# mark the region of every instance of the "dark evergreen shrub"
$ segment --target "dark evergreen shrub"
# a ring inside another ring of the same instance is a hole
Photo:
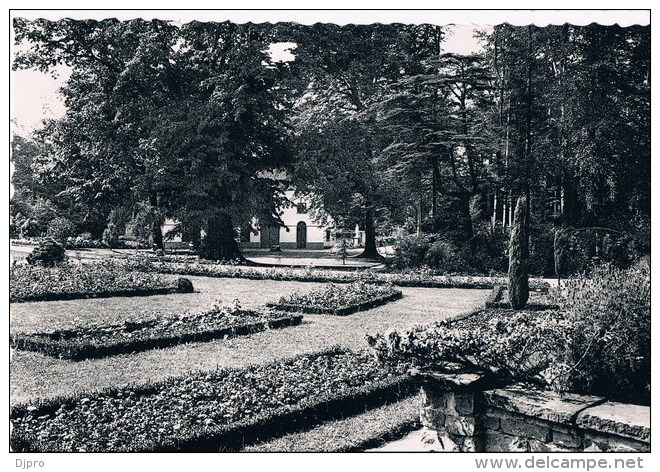
[[[194,290],[193,284],[190,279],[181,277],[177,279],[177,291],[180,293],[192,293]]]
[[[523,309],[525,306],[529,297],[528,265],[529,253],[527,226],[527,219],[526,202],[525,197],[519,197],[516,206],[514,214],[514,220],[511,232],[509,248],[509,270],[508,274],[509,278],[508,286],[509,300],[510,304],[513,309]]]
[[[67,258],[65,249],[52,238],[46,238],[28,255],[26,259],[29,264],[33,265],[37,264],[47,266],[52,266],[65,261]]]

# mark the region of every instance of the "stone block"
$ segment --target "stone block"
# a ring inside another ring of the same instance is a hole
[[[535,439],[545,442],[550,441],[550,429],[548,423],[539,421],[532,417],[514,416],[504,412],[503,413],[500,419],[500,425],[503,432],[510,435],[526,438]]]
[[[529,452],[580,452],[580,449],[574,448],[569,448],[552,442],[548,443],[543,442],[535,439],[529,439],[528,442],[529,448]]]
[[[516,386],[504,389],[485,390],[483,394],[486,404],[503,410],[562,424],[570,425],[573,418],[579,411],[604,401],[602,397],[572,394],[568,393],[561,396],[553,392],[529,389],[528,387]]]
[[[573,430],[568,432],[558,430],[553,428],[552,433],[552,437],[551,442],[561,447],[572,448],[581,448],[583,442],[581,436],[578,431]]]
[[[619,436],[599,433],[587,430],[584,437],[584,450],[590,452],[650,452],[650,443],[643,442]]]
[[[428,428],[435,429],[441,428],[445,426],[446,420],[446,416],[444,410],[439,408],[435,408],[430,406],[425,406],[420,409],[420,421],[422,425]]]
[[[579,413],[576,420],[576,424],[582,428],[633,439],[638,441],[650,443],[650,407],[613,402],[607,402],[600,405],[594,406]]]
[[[431,406],[435,408],[446,408],[446,400],[447,392],[441,392],[427,385],[423,385],[421,388],[422,404],[426,406]]]
[[[500,416],[493,414],[487,413],[481,416],[484,429],[496,430],[500,430]]]
[[[477,436],[472,437],[465,437],[459,447],[461,452],[484,452],[484,438]]]
[[[461,436],[474,436],[476,429],[476,418],[473,416],[462,416],[446,415],[445,427],[450,434]]]
[[[528,440],[514,436],[507,435],[502,433],[491,431],[486,431],[484,436],[485,446],[485,451],[492,452],[528,452]]]
[[[448,411],[448,414],[463,415],[470,415],[474,413],[474,394],[470,392],[466,393],[451,393],[446,396],[446,407]]]

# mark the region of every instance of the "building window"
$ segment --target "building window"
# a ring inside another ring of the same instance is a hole
[[[325,238],[326,242],[332,241],[331,240],[331,235],[332,237],[331,231],[330,229],[326,229],[325,234]]]
[[[307,204],[303,202],[299,202],[296,206],[297,206],[297,213],[299,214],[303,214],[307,213]]]

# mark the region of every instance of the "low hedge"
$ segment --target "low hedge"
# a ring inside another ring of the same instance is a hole
[[[246,444],[315,425],[324,420],[353,414],[412,394],[417,388],[416,381],[407,374],[405,366],[383,366],[367,351],[352,352],[339,347],[318,353],[302,355],[287,360],[243,368],[201,372],[134,389],[126,387],[104,391],[92,397],[55,399],[35,405],[19,405],[10,412],[13,428],[10,441],[12,449],[17,452],[105,451],[109,452],[212,451],[240,449]]]
[[[336,285],[331,283],[322,289],[306,292],[297,292],[290,295],[281,297],[278,302],[268,305],[281,310],[320,314],[329,314],[342,316],[384,304],[388,302],[402,297],[401,291],[394,288],[390,285],[380,286],[359,281],[349,284]]]
[[[344,316],[352,314],[356,312],[367,310],[380,306],[395,300],[401,299],[403,295],[399,290],[394,293],[363,302],[350,305],[333,308],[327,307],[312,306],[300,304],[291,304],[269,303],[267,306],[281,310],[292,312],[301,312],[311,314],[328,314],[336,316]]]
[[[89,327],[75,330],[62,330],[46,333],[21,333],[10,336],[10,344],[13,348],[40,352],[55,357],[76,360],[109,356],[171,346],[188,342],[202,342],[225,337],[245,335],[266,330],[301,324],[302,316],[273,312],[264,313],[227,308],[216,308],[215,310],[190,316],[161,317],[135,322],[126,322],[122,324]]]
[[[203,263],[197,262],[192,263],[184,262],[155,262],[144,259],[137,260],[133,259],[126,262],[127,266],[137,270],[148,272],[183,275],[232,278],[242,278],[254,280],[272,280],[325,283],[346,283],[362,281],[374,284],[390,284],[403,287],[445,288],[488,289],[507,282],[504,277],[490,277],[474,278],[470,276],[439,276],[431,275],[425,272],[393,273],[376,272],[369,270],[359,270],[342,272],[322,269],[300,268],[262,268],[239,265]],[[535,287],[547,287],[547,283],[539,280],[530,280],[530,286]]]
[[[194,291],[190,279],[180,278],[175,282],[164,280],[157,275],[134,270],[122,263],[113,261],[102,261],[104,262],[67,263],[51,267],[14,263],[10,268],[10,302],[46,301],[123,296],[140,296],[176,293],[188,293]]]
[[[559,310],[559,305],[550,301],[548,294],[548,290],[541,290],[538,289],[530,291],[529,299],[524,309],[529,311],[548,310]],[[487,308],[506,309],[511,308],[510,303],[508,301],[508,291],[506,287],[502,285],[495,286],[485,305]]]

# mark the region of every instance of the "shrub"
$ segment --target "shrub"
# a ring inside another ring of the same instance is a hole
[[[643,260],[630,269],[624,270],[608,265],[598,267],[589,276],[568,280],[559,301],[562,308],[575,323],[575,336],[570,346],[571,354],[575,364],[570,380],[572,390],[584,393],[588,392],[628,402],[649,404],[650,400],[651,305],[650,265],[648,260]]]
[[[63,217],[57,217],[48,224],[47,235],[60,243],[64,243],[67,239],[75,234],[75,226],[72,222],[67,219]]]
[[[407,361],[418,367],[439,369],[452,368],[457,363],[470,369],[495,374],[506,380],[525,381],[548,385],[560,390],[564,388],[563,378],[552,375],[554,366],[565,364],[561,347],[572,333],[570,323],[562,313],[557,311],[514,311],[505,309],[494,309],[477,313],[463,320],[442,322],[430,327],[418,327],[401,333],[393,331],[384,334],[368,335],[366,339],[380,360],[386,363]]]
[[[529,246],[527,222],[527,206],[525,197],[519,197],[516,206],[514,214],[514,220],[511,232],[509,248],[509,258],[508,285],[509,301],[513,309],[520,309],[524,308],[529,296],[528,266],[529,262]]]
[[[411,235],[405,236],[398,241],[398,245],[395,256],[391,261],[392,266],[398,269],[414,268],[424,265],[425,261],[426,255],[433,241],[432,235],[422,234],[420,235]]]
[[[461,272],[468,271],[469,267],[460,256],[455,246],[448,242],[439,240],[430,244],[430,245],[424,257],[424,262],[431,268],[439,270],[446,273],[449,272]]]
[[[64,262],[67,258],[65,249],[53,239],[49,238],[44,238],[39,244],[26,258],[28,264],[33,265],[53,266],[60,263]]]

